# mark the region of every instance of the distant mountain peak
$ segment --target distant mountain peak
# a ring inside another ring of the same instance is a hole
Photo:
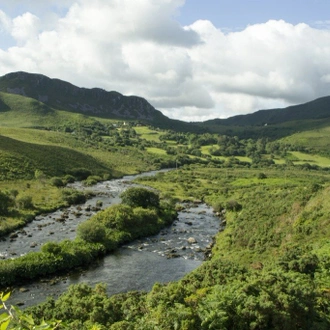
[[[150,121],[159,120],[168,118],[158,111],[143,98],[136,96],[125,96],[115,91],[108,92],[100,88],[94,88],[90,89],[78,87],[70,83],[57,79],[52,79],[44,75],[19,71],[19,72],[8,73],[0,78],[0,91],[31,97],[56,109],[96,116],[110,118],[143,120]]]

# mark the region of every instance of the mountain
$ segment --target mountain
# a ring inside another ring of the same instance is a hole
[[[0,77],[0,92],[15,94],[31,98],[43,103],[53,109],[62,110],[75,113],[83,114],[89,116],[126,120],[137,120],[149,123],[160,128],[184,131],[190,131],[201,132],[206,130],[193,123],[188,123],[178,120],[170,119],[157,110],[142,97],[134,96],[125,96],[114,90],[109,92],[99,88],[95,88],[89,89],[85,88],[81,88],[59,79],[52,79],[44,75],[24,72],[13,72]],[[0,105],[4,110],[5,104]]]
[[[288,108],[281,108],[265,110],[260,110],[250,114],[234,116],[226,119],[217,119],[206,121],[205,124],[215,124],[229,126],[256,126],[280,124],[287,122],[301,120],[307,120],[329,118],[330,116],[330,96],[326,96],[306,103],[287,107]]]
[[[151,121],[167,119],[161,112],[157,110],[144,99],[137,96],[126,96],[114,91],[108,92],[102,89],[98,88],[89,89],[85,88],[80,88],[69,83],[58,79],[52,79],[46,76],[39,74],[34,74],[23,72],[13,72],[0,77],[0,91],[8,93],[17,94],[35,99],[55,109],[64,110],[84,114],[90,116],[124,119],[133,119]]]
[[[142,97],[134,96],[125,96],[115,91],[109,92],[99,88],[86,89],[75,86],[70,83],[57,79],[52,79],[44,75],[21,72],[13,72],[0,77],[0,91],[31,98],[39,102],[34,104],[43,109],[49,111],[53,109],[90,116],[124,120],[139,120],[160,128],[189,132],[211,132],[229,135],[236,135],[242,138],[256,138],[261,137],[280,138],[298,132],[330,125],[330,96],[324,97],[302,104],[279,109],[260,110],[251,114],[234,116],[226,119],[215,119],[197,123],[189,123],[168,118],[155,108]],[[6,102],[0,101],[0,111],[7,111],[11,109]]]

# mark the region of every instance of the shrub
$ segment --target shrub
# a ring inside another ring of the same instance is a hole
[[[23,196],[17,199],[16,200],[16,205],[18,209],[26,210],[29,209],[33,209],[34,207],[31,196]]]
[[[91,171],[87,169],[83,168],[77,168],[79,169],[75,169],[71,170],[69,174],[70,174],[76,178],[77,180],[81,181],[86,179],[91,175]]]
[[[132,207],[141,207],[145,208],[152,207],[159,208],[159,195],[156,193],[146,188],[132,187],[123,192],[120,196],[122,199],[122,203],[126,204]]]
[[[6,215],[8,212],[9,207],[12,205],[13,201],[8,194],[5,193],[0,191],[0,215]]]
[[[94,243],[104,243],[106,239],[106,232],[105,227],[104,225],[91,220],[87,220],[79,225],[77,229],[77,237],[87,242]]]
[[[67,174],[69,175],[65,175],[63,181],[64,179],[64,183],[66,184],[71,183],[73,183],[75,180],[74,176]]]
[[[52,186],[59,187],[63,187],[64,185],[64,183],[61,178],[57,177],[53,177],[52,179],[51,177],[50,183]]]
[[[217,202],[214,202],[212,206],[215,213],[216,212],[221,212],[224,208],[223,203],[219,201],[215,201]]]
[[[85,202],[86,202],[86,197],[84,193],[73,189],[63,189],[62,192],[63,199],[70,205],[75,204],[81,204]]]
[[[102,178],[98,176],[90,176],[85,180],[84,181],[84,185],[89,186],[95,185],[97,182],[102,181]]]
[[[240,204],[235,200],[230,200],[226,202],[226,210],[231,211],[232,211],[236,212],[241,210],[242,209],[242,205]]]
[[[61,247],[58,243],[54,242],[47,242],[42,246],[41,251],[44,253],[48,253],[56,255],[60,253],[61,253]]]
[[[123,230],[129,227],[132,222],[133,217],[134,217],[132,208],[130,206],[121,204],[116,204],[118,205],[113,205],[106,209],[98,213],[91,218],[96,222],[101,222],[106,228],[119,230]]]
[[[262,172],[258,174],[258,179],[266,179],[267,177],[265,173]]]

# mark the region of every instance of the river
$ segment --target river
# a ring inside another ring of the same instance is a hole
[[[156,281],[163,283],[178,280],[201,264],[204,258],[204,251],[212,242],[212,237],[220,230],[221,222],[218,217],[214,215],[211,208],[204,204],[185,203],[178,215],[178,219],[169,227],[162,230],[158,235],[135,241],[118,249],[115,253],[106,256],[87,269],[76,271],[64,276],[47,279],[42,279],[19,288],[14,289],[9,302],[27,307],[45,301],[48,296],[57,297],[71,285],[83,282],[93,286],[97,283],[102,282],[107,284],[107,290],[109,294],[125,292],[132,290],[150,290]],[[17,237],[6,237],[0,244],[0,257],[5,258],[14,258],[27,252],[39,250],[42,244],[48,241],[59,241],[65,239],[74,239],[76,235],[75,229],[79,223],[87,219],[100,209],[105,208],[112,204],[120,202],[119,194],[129,187],[137,176],[126,176],[122,178],[99,183],[91,187],[85,187],[80,183],[76,183],[71,186],[81,190],[87,189],[93,191],[95,196],[82,205],[74,206],[45,215],[39,216],[32,222],[22,229],[16,232]],[[149,172],[141,175],[153,175],[158,172]]]

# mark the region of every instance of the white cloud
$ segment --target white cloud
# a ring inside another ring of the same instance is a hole
[[[8,17],[4,11],[0,10],[0,31],[5,32],[6,32],[10,31],[12,23],[10,17]]]
[[[37,37],[38,32],[39,28],[39,18],[34,15],[28,12],[24,14],[15,18],[12,23],[12,27],[11,34],[17,41],[22,42],[28,41]]]
[[[67,0],[46,2],[57,6],[55,11],[46,13],[45,1],[25,1],[25,7],[30,6],[29,10],[12,18],[0,10],[0,30],[16,40],[16,46],[0,50],[0,75],[13,71],[21,70],[40,73],[65,80],[82,87],[100,87],[109,90],[116,90],[124,94],[135,94],[146,98],[150,103],[170,117],[191,121],[230,116],[268,108],[285,106],[295,103],[301,103],[330,93],[330,30],[326,28],[315,29],[305,24],[292,25],[282,21],[270,21],[249,26],[241,31],[225,33],[210,22],[201,20],[189,26],[181,27],[175,18],[185,0]],[[19,5],[23,0],[14,0]]]

